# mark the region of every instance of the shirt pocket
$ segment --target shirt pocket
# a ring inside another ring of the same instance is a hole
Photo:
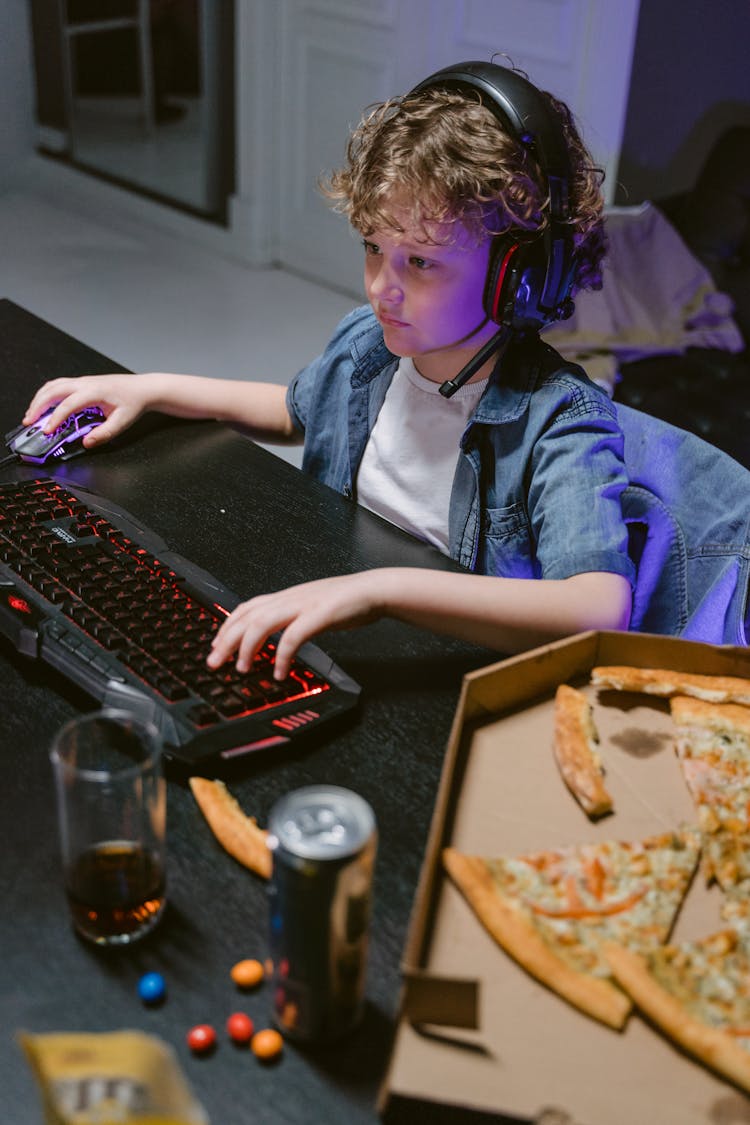
[[[540,576],[528,515],[524,503],[518,502],[505,507],[485,509],[481,520],[480,539],[476,570],[481,573],[505,577],[536,578]]]

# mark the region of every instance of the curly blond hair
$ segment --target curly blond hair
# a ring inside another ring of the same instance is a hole
[[[395,213],[406,214],[427,243],[435,241],[436,226],[443,229],[449,242],[451,226],[459,222],[478,240],[512,231],[543,231],[549,222],[549,202],[544,175],[529,149],[507,131],[475,93],[429,88],[419,93],[391,99],[370,107],[348,140],[345,164],[320,185],[324,193],[364,237],[379,229],[402,230]],[[600,287],[601,263],[606,247],[603,225],[602,171],[595,166],[579,135],[567,105],[543,92],[560,123],[567,145],[571,171],[569,187],[570,223],[576,254],[575,289]]]

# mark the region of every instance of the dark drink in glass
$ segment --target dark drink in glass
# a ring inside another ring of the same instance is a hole
[[[67,873],[66,890],[74,924],[82,934],[98,944],[135,941],[150,931],[159,919],[166,903],[164,871],[158,857],[139,844],[126,841],[108,841],[96,845],[79,855]]]

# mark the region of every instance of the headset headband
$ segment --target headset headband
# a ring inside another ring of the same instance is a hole
[[[416,94],[432,88],[478,93],[482,102],[494,115],[498,121],[534,155],[546,180],[550,203],[549,224],[543,235],[546,258],[546,272],[538,302],[541,309],[549,313],[548,319],[554,319],[558,308],[568,296],[572,277],[573,257],[573,242],[567,223],[569,215],[569,186],[571,169],[565,138],[559,121],[538,89],[521,75],[505,67],[483,61],[469,61],[444,68],[419,83],[410,93]]]

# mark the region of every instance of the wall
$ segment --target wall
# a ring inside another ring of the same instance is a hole
[[[0,189],[5,188],[12,180],[21,162],[26,160],[33,152],[34,134],[33,76],[28,6],[26,0],[0,0],[0,103],[2,110],[0,117]]]
[[[750,4],[745,0],[642,0],[639,16],[615,203],[634,204],[644,200],[661,198],[691,187],[713,143],[725,128],[734,124],[750,124],[750,74],[747,55],[750,42]]]
[[[632,80],[614,201],[633,204],[647,198],[658,198],[690,186],[717,135],[730,123],[750,123],[750,84],[746,55],[750,40],[750,4],[745,0],[646,0],[641,5],[632,72]],[[0,119],[0,189],[7,183],[17,159],[33,152],[36,141],[33,125],[33,74],[28,29],[30,7],[40,7],[25,0],[0,0],[0,100],[4,110]]]

